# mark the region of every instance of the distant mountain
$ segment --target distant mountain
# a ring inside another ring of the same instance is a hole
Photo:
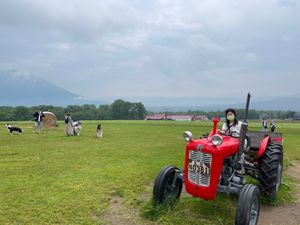
[[[194,111],[199,110],[207,111],[216,110],[224,110],[229,107],[236,108],[244,108],[246,104],[239,100],[234,100],[237,102],[233,104],[232,100],[228,101],[224,100],[223,102],[228,102],[228,104],[221,103],[211,104],[207,103],[207,100],[202,102],[199,98],[199,103],[191,104],[187,97],[186,101],[188,104],[184,102],[180,102],[178,98],[170,98],[168,103],[159,105],[151,104],[146,104],[147,110],[155,112],[162,112],[167,111],[171,112],[186,111],[190,110]],[[300,111],[300,97],[276,97],[265,100],[258,98],[253,97],[251,100],[250,107],[251,109],[262,110],[278,110],[285,111],[289,110],[296,111]],[[210,101],[214,103],[214,100]]]
[[[22,105],[26,106],[43,105],[49,105],[62,106],[73,105],[94,104],[96,105],[109,104],[119,98],[127,101],[136,102],[142,102],[148,111],[159,112],[169,111],[172,112],[178,111],[199,110],[207,111],[216,110],[224,110],[229,107],[238,108],[244,108],[244,97],[223,98],[197,97],[128,97],[124,96],[114,97],[106,97],[101,100],[95,99],[89,99],[73,93],[63,88],[57,86],[49,82],[44,79],[35,77],[30,75],[19,75],[14,72],[0,72],[0,105],[13,106]],[[286,110],[300,111],[300,97],[276,97],[265,99],[253,95],[250,106],[251,109],[264,110],[277,110],[288,111]]]
[[[145,106],[148,111],[155,112],[186,112],[189,110],[195,111],[199,110],[204,111],[211,111],[224,110],[230,107],[235,108],[245,108],[246,95],[243,97],[238,97],[226,98],[222,96],[218,98],[214,97],[152,97],[133,97],[123,96],[117,97],[124,100],[134,102],[142,102]],[[295,111],[300,111],[300,97],[270,97],[266,98],[253,95],[251,99],[250,108],[258,110],[277,110],[286,111],[290,110]],[[109,97],[103,98],[108,102],[112,102],[117,98]]]
[[[83,104],[101,104],[104,103],[99,101],[95,102],[86,100],[80,96],[73,93],[63,88],[57,86],[41,78],[39,78],[29,75],[17,75],[13,73],[7,72],[0,72],[0,105],[14,106],[19,105],[29,106],[38,105],[49,105],[62,106],[74,104],[82,105]]]
[[[289,110],[296,111],[300,111],[300,97],[277,97],[267,100],[261,100],[255,101],[254,99],[252,104],[251,102],[251,108],[253,108],[259,110],[280,110],[285,111]],[[243,108],[244,106],[245,105],[240,103],[233,105],[236,107]]]

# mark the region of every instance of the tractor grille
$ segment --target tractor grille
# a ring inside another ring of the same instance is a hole
[[[202,150],[202,146],[198,146],[198,150],[193,150],[189,151],[189,162],[194,162],[201,163],[201,165],[206,165],[204,166],[210,168],[208,169],[209,173],[205,172],[207,173],[200,172],[191,168],[189,163],[188,170],[188,177],[189,181],[195,184],[202,186],[206,186],[206,187],[210,185],[210,176],[212,160],[212,155],[207,153],[204,153],[200,150]]]

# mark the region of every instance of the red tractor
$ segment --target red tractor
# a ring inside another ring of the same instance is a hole
[[[281,182],[283,162],[283,145],[282,134],[277,133],[249,132],[247,120],[250,100],[250,94],[248,94],[245,113],[245,118],[241,126],[240,134],[238,138],[222,134],[217,130],[218,119],[213,119],[214,126],[211,133],[199,139],[193,139],[191,132],[188,131],[184,132],[184,138],[187,142],[185,156],[184,171],[174,166],[167,166],[161,169],[156,178],[153,189],[153,196],[154,202],[158,204],[175,202],[180,197],[183,183],[187,192],[193,196],[208,200],[214,200],[219,192],[238,195],[238,200],[235,221],[235,225],[256,225],[259,217],[261,193],[269,196],[276,197],[278,193]],[[252,184],[246,183],[246,175],[256,178],[260,182],[258,187]]]

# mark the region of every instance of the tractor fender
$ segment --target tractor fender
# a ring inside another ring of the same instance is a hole
[[[258,153],[257,158],[260,158],[262,156],[266,149],[268,144],[270,141],[270,137],[268,136],[264,138],[261,143],[260,146]]]

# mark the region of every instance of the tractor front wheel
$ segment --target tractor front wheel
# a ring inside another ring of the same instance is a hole
[[[259,176],[260,188],[262,192],[272,197],[276,197],[278,193],[280,185],[281,185],[282,171],[283,165],[283,155],[282,146],[278,144],[270,143],[267,147],[265,152],[260,160]]]
[[[163,168],[162,168],[158,175],[157,176],[154,184],[153,193],[153,198],[154,202],[159,204],[164,203],[171,204],[173,203],[180,197],[183,183],[179,176],[181,172],[177,167],[173,166],[167,166]]]
[[[235,225],[257,225],[259,216],[260,208],[260,192],[258,187],[254,185],[250,184],[246,184],[242,189],[240,192],[239,198],[237,206],[235,221]]]

